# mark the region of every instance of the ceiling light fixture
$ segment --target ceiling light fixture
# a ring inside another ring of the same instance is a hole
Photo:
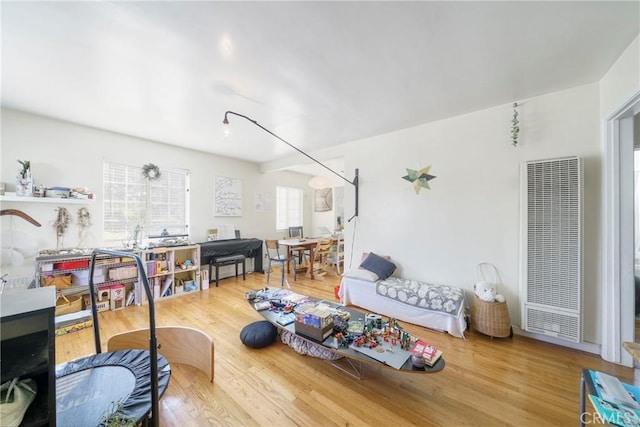
[[[359,170],[355,168],[355,176],[352,182],[342,175],[327,166],[321,162],[285,140],[268,129],[259,124],[257,121],[252,119],[247,116],[231,111],[226,111],[224,117],[223,123],[225,126],[225,135],[229,135],[229,126],[228,115],[234,115],[245,119],[297,151],[346,182],[354,186],[355,190],[355,206],[354,215],[348,220],[349,222],[353,219],[358,216],[359,177]]]
[[[330,179],[324,176],[313,176],[309,181],[308,185],[313,188],[316,189],[322,189],[332,187],[332,183]]]

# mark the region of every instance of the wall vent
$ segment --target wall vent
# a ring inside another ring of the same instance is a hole
[[[523,201],[523,279],[525,288],[523,307],[524,330],[553,336],[575,342],[581,342],[582,268],[582,177],[581,161],[576,157],[527,162],[523,169],[522,190],[524,194]]]

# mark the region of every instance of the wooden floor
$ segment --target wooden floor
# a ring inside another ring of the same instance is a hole
[[[332,367],[328,362],[299,354],[279,341],[267,348],[256,350],[244,346],[239,339],[240,330],[248,323],[262,319],[243,298],[247,290],[260,288],[266,285],[266,276],[251,273],[245,280],[233,278],[221,280],[219,287],[156,303],[157,325],[183,325],[201,329],[215,340],[215,379],[211,384],[204,373],[187,366],[173,365],[170,384],[160,403],[160,424],[167,426],[243,425],[254,426],[323,426],[327,425],[378,426],[455,426],[466,425],[489,426],[572,426],[578,423],[578,408],[581,368],[586,367],[615,375],[627,382],[634,382],[634,370],[605,362],[598,356],[517,336],[510,339],[493,339],[474,332],[467,332],[465,340],[411,325],[405,325],[408,331],[436,344],[443,351],[447,367],[436,375],[401,373],[391,369],[366,367],[364,378],[357,380]],[[101,337],[104,346],[107,338],[117,333],[148,326],[147,306],[99,314]],[[92,329],[86,329],[56,338],[56,363],[95,353]],[[297,281],[290,280],[292,291],[324,299],[333,299],[333,287],[340,281],[334,275],[311,281],[299,276]],[[279,271],[271,277],[271,285],[279,286]]]

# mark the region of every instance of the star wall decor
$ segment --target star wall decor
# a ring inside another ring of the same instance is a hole
[[[430,165],[419,170],[406,169],[408,174],[408,175],[401,177],[410,182],[414,183],[414,187],[416,194],[419,194],[422,188],[430,189],[429,183],[427,182],[437,177],[430,174],[429,173],[431,166]]]

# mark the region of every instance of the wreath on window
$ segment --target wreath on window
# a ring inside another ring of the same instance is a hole
[[[143,175],[145,179],[152,181],[157,180],[159,179],[161,174],[158,166],[154,164],[150,163],[149,164],[145,164],[142,169],[142,175]]]

